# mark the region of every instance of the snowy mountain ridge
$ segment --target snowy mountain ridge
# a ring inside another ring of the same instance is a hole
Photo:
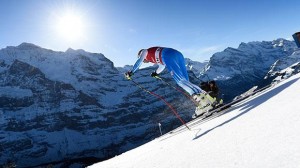
[[[73,85],[77,90],[84,89],[85,81],[80,79],[80,76],[87,78],[90,78],[90,80],[99,80],[99,76],[102,68],[109,66],[116,72],[113,73],[118,73],[116,69],[113,68],[113,63],[101,54],[95,54],[86,52],[83,50],[77,50],[69,49],[65,52],[56,52],[51,50],[47,50],[35,45],[27,43],[23,43],[17,47],[9,47],[1,50],[1,59],[5,61],[7,65],[12,64],[16,60],[23,61],[21,62],[27,63],[41,70],[45,74],[46,78],[54,81],[58,81],[68,83],[76,83]],[[7,70],[8,66],[3,65],[1,69],[2,71]],[[99,87],[99,86],[100,82],[93,87]],[[105,85],[101,85],[100,87],[105,87]],[[73,67],[77,67],[76,69]]]
[[[241,43],[237,49],[233,48],[227,48],[222,52],[216,53],[212,56],[210,61],[205,71],[204,72],[208,74],[213,79],[217,80],[221,80],[225,79],[226,80],[232,78],[237,75],[247,74],[251,74],[255,77],[261,77],[260,73],[265,74],[266,69],[268,70],[270,66],[277,60],[281,58],[284,58],[291,55],[296,50],[296,46],[293,42],[286,40],[282,39],[278,39],[271,42],[264,41],[262,42],[257,42]],[[218,75],[221,71],[224,75],[223,77]],[[263,72],[259,72],[260,70],[264,70]]]
[[[253,42],[245,43],[241,43],[237,49],[233,48],[228,48],[221,52],[215,53],[211,58],[204,71],[202,71],[200,75],[200,79],[207,80],[207,76],[211,79],[218,81],[220,89],[224,95],[224,99],[230,100],[233,99],[232,95],[239,95],[253,87],[253,84],[257,85],[261,87],[268,85],[272,80],[273,76],[268,75],[271,78],[266,78],[266,75],[277,69],[273,67],[277,67],[280,69],[285,68],[289,66],[293,63],[300,61],[300,56],[294,53],[298,50],[294,42],[283,39],[278,39],[273,41]],[[282,62],[286,62],[284,66],[280,67],[279,68],[279,64],[275,64],[277,61]]]

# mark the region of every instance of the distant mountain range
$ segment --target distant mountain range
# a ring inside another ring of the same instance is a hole
[[[250,88],[255,85],[262,87],[270,83],[274,76],[270,76],[266,77],[267,73],[271,73],[285,68],[289,66],[293,63],[300,61],[300,57],[299,50],[294,42],[283,39],[278,39],[273,41],[253,42],[245,43],[241,43],[237,49],[233,48],[226,48],[223,52],[215,53],[211,58],[204,71],[201,72],[200,77],[203,80],[207,78],[208,75],[210,79],[217,80],[221,91],[226,102],[232,99],[236,96],[246,91]]]
[[[95,161],[104,160],[136,147],[151,140],[160,135],[158,123],[161,123],[163,133],[167,132],[181,124],[166,105],[160,100],[139,88],[131,81],[125,80],[123,74],[132,66],[115,67],[113,63],[102,54],[90,53],[83,50],[77,50],[69,49],[65,52],[58,52],[42,48],[33,44],[24,43],[15,47],[8,47],[0,50],[0,154],[0,165],[6,165],[12,162],[22,167],[32,167],[40,165],[56,164],[62,166],[69,166],[74,163],[85,165]],[[229,101],[256,85],[261,87],[270,83],[279,74],[283,74],[282,70],[300,61],[300,53],[293,41],[280,39],[272,41],[242,43],[237,49],[229,48],[212,56],[209,62],[202,63],[186,59],[187,67],[191,81],[199,85],[201,81],[216,80],[225,101]],[[164,97],[178,112],[185,121],[190,120],[195,108],[190,100],[174,89],[160,81],[149,77],[156,67],[149,67],[136,72],[132,79],[143,87]],[[160,76],[175,86],[173,80],[166,70]]]

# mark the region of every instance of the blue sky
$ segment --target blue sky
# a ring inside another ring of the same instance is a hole
[[[254,1],[248,0],[111,0],[0,0],[0,49],[9,46],[16,46],[24,42],[32,43],[48,49],[59,51],[65,51],[69,48],[78,49],[83,49],[89,52],[101,53],[114,62],[116,67],[135,63],[137,52],[142,48],[148,48],[154,46],[162,46],[174,48],[182,52],[184,56],[197,61],[207,60],[216,52],[222,51],[228,47],[237,48],[241,42],[260,41],[269,41],[281,38],[292,39],[292,34],[300,30],[299,13],[300,0],[258,0]],[[81,19],[71,26],[61,25],[62,19],[67,13]],[[64,35],[73,31],[68,37]]]

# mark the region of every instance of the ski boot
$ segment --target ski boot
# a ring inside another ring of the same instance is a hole
[[[214,109],[214,105],[216,104],[216,100],[210,96],[206,93],[201,93],[199,94],[193,95],[194,100],[198,103],[199,103],[197,107],[196,108],[195,113],[192,117],[192,118],[196,118],[201,116],[206,117],[205,115],[210,111]]]

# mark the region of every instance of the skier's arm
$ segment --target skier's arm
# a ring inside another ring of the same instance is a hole
[[[165,69],[165,65],[159,64],[158,63],[158,68],[155,72],[158,74],[159,74]]]
[[[143,61],[146,57],[147,56],[147,52],[143,52],[141,56],[136,62],[133,67],[131,71],[133,73],[142,65]]]

